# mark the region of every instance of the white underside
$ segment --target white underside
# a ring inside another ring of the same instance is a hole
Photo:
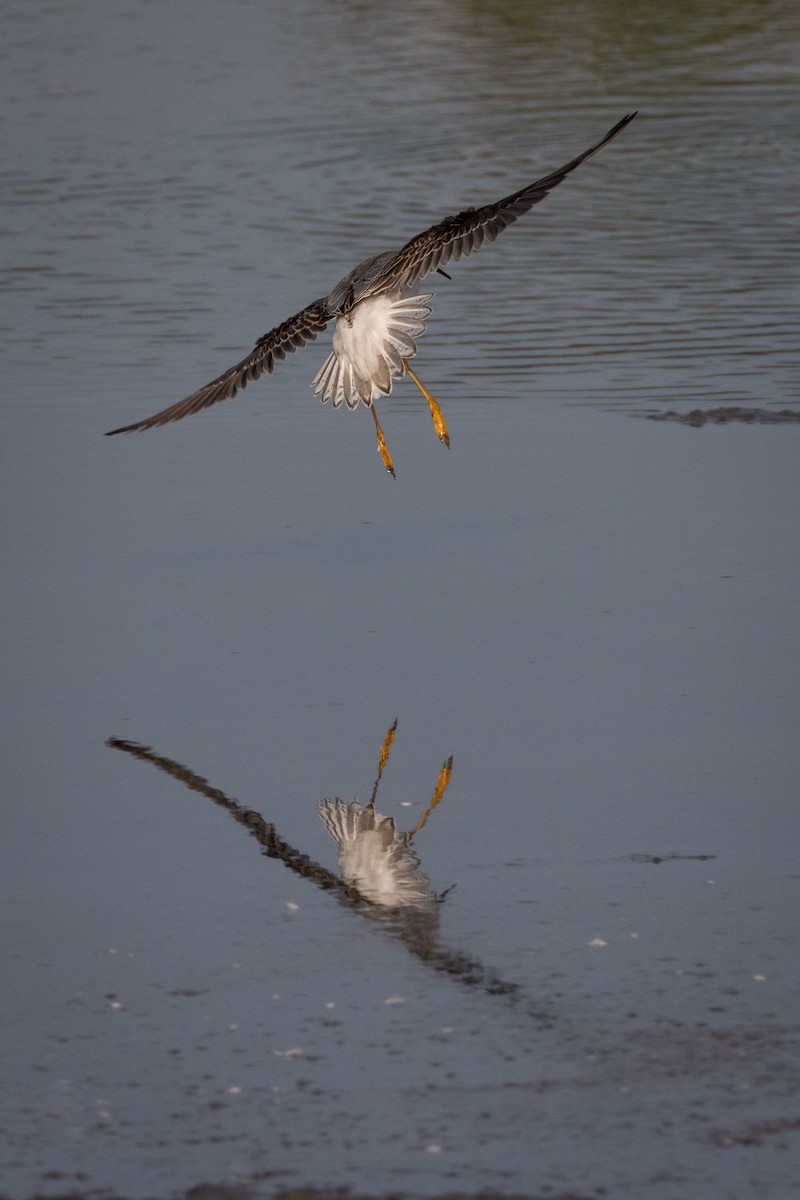
[[[420,861],[407,836],[397,831],[393,820],[354,800],[347,804],[338,799],[319,802],[320,817],[339,848],[339,864],[343,878],[356,886],[365,898],[376,904],[392,907],[425,907],[435,904],[436,896],[429,878],[420,869]]]
[[[360,302],[349,316],[339,316],[333,335],[333,349],[313,381],[314,394],[338,407],[344,402],[351,409],[356,408],[360,400],[370,406],[375,399],[391,392],[393,380],[401,377],[406,372],[402,361],[416,355],[416,339],[424,334],[431,309],[426,302],[433,299],[433,293],[400,297],[379,296]]]

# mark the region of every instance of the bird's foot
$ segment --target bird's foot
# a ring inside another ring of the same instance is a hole
[[[449,448],[450,444],[449,433],[445,419],[438,403],[432,395],[419,379],[410,367],[406,359],[402,361],[406,372],[419,388],[428,403],[436,434],[441,441]]]
[[[374,402],[370,406],[376,429],[378,449],[387,472],[394,478],[396,478],[392,460],[386,444],[385,438],[377,417]]]

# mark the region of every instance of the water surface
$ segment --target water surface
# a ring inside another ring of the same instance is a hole
[[[788,1198],[797,1180],[798,423],[797,339],[798,27],[794,4],[503,4],[142,3],[3,6],[3,489],[7,684],[2,713],[8,780],[4,818],[4,1080],[0,1193],[19,1198],[103,1189],[124,1197],[182,1194],[199,1183],[242,1184],[258,1196],[299,1185],[432,1195],[450,1191]],[[446,412],[453,449],[437,443],[424,400],[404,381],[380,409],[398,480],[382,471],[368,414],[332,413],[309,394],[328,342],[322,339],[233,401],[171,428],[108,442],[100,434],[176,400],[243,356],[261,333],[327,290],[356,263],[468,204],[494,200],[577,154],[633,107],[637,121],[502,238],[436,281],[437,300],[415,367]],[[375,807],[403,835],[420,822],[450,755],[453,775],[412,843],[428,900],[399,914],[352,893],[319,801],[370,802],[386,733],[398,721]],[[724,409],[758,416],[715,421]]]

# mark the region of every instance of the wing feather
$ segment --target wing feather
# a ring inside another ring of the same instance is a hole
[[[501,232],[542,199],[577,167],[610,141],[637,116],[635,112],[625,116],[597,143],[562,167],[499,201],[479,208],[469,208],[446,218],[413,238],[394,255],[381,255],[369,260],[344,280],[329,296],[316,301],[264,335],[247,357],[204,386],[178,402],[143,420],[109,431],[109,435],[147,429],[173,422],[232,397],[249,382],[273,371],[275,364],[322,332],[336,313],[340,293],[365,266],[380,268],[359,292],[358,301],[385,290],[389,280],[393,291],[403,291],[430,273],[477,250],[485,240],[494,241]]]
[[[141,421],[110,431],[107,436],[160,426],[183,418],[232,397],[250,381],[258,379],[264,372],[271,373],[276,362],[283,360],[287,354],[302,347],[325,329],[331,318],[327,298],[323,298],[310,305],[261,337],[252,351],[247,357],[195,392],[165,409]]]
[[[495,203],[478,208],[469,208],[446,218],[413,238],[400,249],[385,271],[385,277],[393,275],[399,288],[408,287],[453,259],[457,260],[477,250],[485,240],[494,241],[501,232],[541,200],[576,168],[606,145],[637,116],[635,112],[626,115],[596,144],[555,171]]]

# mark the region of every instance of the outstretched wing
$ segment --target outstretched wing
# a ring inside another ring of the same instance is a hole
[[[243,360],[200,389],[169,407],[143,420],[108,432],[108,436],[120,433],[142,430],[179,420],[223,400],[230,399],[251,380],[258,379],[264,372],[271,373],[276,362],[282,360],[287,354],[301,347],[325,329],[331,318],[326,297],[316,301],[260,338],[252,352]]]
[[[542,199],[584,161],[602,148],[634,119],[636,111],[625,116],[596,144],[557,170],[497,202],[478,208],[469,208],[436,224],[410,240],[396,255],[383,274],[391,275],[399,288],[408,287],[431,272],[478,249],[485,240],[494,241],[498,234]]]

